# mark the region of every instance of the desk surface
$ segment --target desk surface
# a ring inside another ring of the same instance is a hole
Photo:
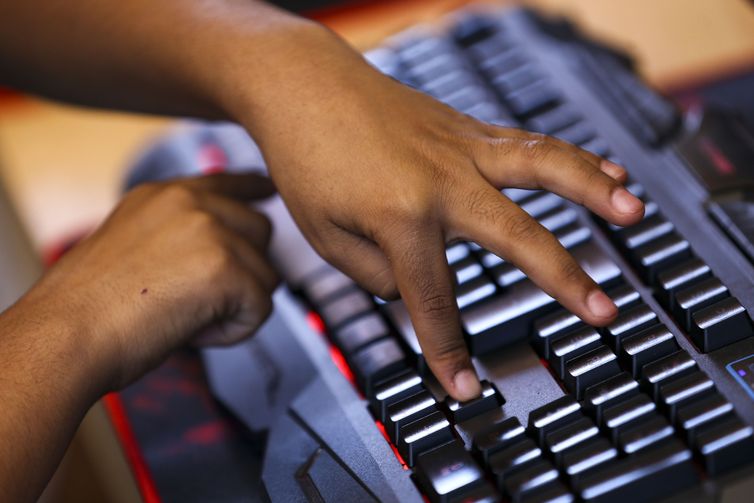
[[[0,163],[6,183],[36,244],[43,245],[88,228],[103,218],[117,199],[123,170],[141,147],[170,123],[164,119],[88,111],[33,100],[0,102]],[[531,0],[524,2],[548,11],[568,14],[594,35],[626,49],[637,57],[640,69],[652,83],[666,89],[688,81],[754,66],[754,8],[744,0]],[[388,35],[419,21],[434,19],[444,12],[472,3],[500,5],[515,2],[486,0],[471,2],[464,0],[390,0],[357,8],[326,12],[318,17],[362,50]]]

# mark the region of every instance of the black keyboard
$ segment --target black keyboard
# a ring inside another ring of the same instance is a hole
[[[499,501],[746,501],[754,490],[754,329],[750,315],[754,307],[754,268],[752,258],[754,142],[750,133],[730,115],[711,111],[682,115],[672,103],[642,83],[625,55],[586,39],[564,20],[546,19],[526,10],[453,15],[443,27],[411,28],[366,55],[376,68],[480,120],[551,134],[627,167],[631,191],[646,203],[645,219],[629,229],[613,226],[553,193],[508,188],[502,192],[550,230],[619,306],[619,317],[606,328],[590,327],[565,310],[511,264],[471,242],[449,245],[446,257],[454,275],[464,335],[483,385],[483,396],[464,404],[448,398],[428,370],[404,305],[375,298],[313,254],[278,200],[268,210],[276,226],[272,252],[290,289],[276,296],[277,312],[271,326],[242,349],[207,351],[204,356],[215,394],[251,428],[269,431],[262,481],[269,497],[282,501],[422,501]],[[203,126],[195,133],[196,146],[211,142],[223,148],[231,164],[249,165],[262,157],[237,126]],[[307,319],[326,333],[326,343],[303,324],[308,309],[318,314]],[[239,372],[255,375],[240,380]]]

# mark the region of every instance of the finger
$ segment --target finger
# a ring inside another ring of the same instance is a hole
[[[537,140],[547,141],[560,148],[580,157],[620,183],[625,183],[627,180],[627,173],[625,169],[617,164],[579,147],[556,137],[544,135],[514,128],[506,128],[493,125],[489,135],[495,138],[499,138],[514,137],[528,141]]]
[[[517,205],[513,203],[491,186],[483,184],[467,201],[465,207],[460,207],[447,217],[450,225],[455,231],[515,264],[533,281],[565,307],[589,324],[601,326],[610,323],[617,313],[615,305],[583,270],[575,260],[553,235]]]
[[[373,294],[385,300],[394,300],[399,297],[398,290],[391,266],[381,249],[370,240],[353,234],[341,228],[335,228],[327,235],[328,247],[340,253],[330,253],[332,264],[353,279],[361,286]]]
[[[409,239],[391,239],[386,251],[392,265],[399,290],[408,310],[424,355],[433,373],[445,390],[454,398],[463,401],[474,398],[481,393],[481,387],[462,336],[458,312],[451,275],[446,261],[443,238],[440,230],[416,227],[407,232]]]
[[[259,174],[253,173],[234,174],[224,173],[220,173],[206,176],[185,178],[178,182],[190,188],[198,190],[212,192],[224,196],[244,201],[254,200],[266,198],[275,194],[276,190],[272,181],[268,178]]]
[[[612,177],[579,156],[548,141],[504,138],[496,140],[479,157],[476,163],[482,176],[497,187],[511,186],[530,188],[542,188],[559,194],[577,203],[585,206],[595,213],[612,223],[623,226],[633,224],[643,217],[643,203]]]
[[[247,204],[209,192],[201,192],[198,197],[202,208],[213,215],[225,226],[239,234],[256,248],[264,251],[269,245],[272,233],[272,226],[266,216],[250,208]]]
[[[231,306],[232,312],[228,317],[213,321],[203,329],[192,339],[191,344],[196,347],[219,346],[225,346],[237,343],[253,334],[264,322],[269,316],[272,310],[272,301],[269,293],[254,281],[239,282],[239,287],[236,292],[237,305]]]
[[[245,272],[258,282],[268,294],[271,294],[279,284],[280,280],[274,268],[264,256],[261,251],[250,245],[244,238],[233,232],[226,232],[224,238],[225,243],[244,268]]]

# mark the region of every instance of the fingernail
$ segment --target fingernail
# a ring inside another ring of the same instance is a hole
[[[465,369],[456,373],[453,379],[453,383],[458,399],[462,401],[470,400],[480,395],[481,393],[481,386],[478,378],[475,372],[469,369]]]
[[[626,189],[622,187],[618,187],[612,194],[612,204],[617,211],[621,213],[636,213],[640,211],[644,203]]]
[[[624,175],[625,171],[621,166],[610,161],[606,160],[602,160],[600,165],[600,169],[606,174],[614,179],[618,180]]]
[[[589,294],[587,301],[587,305],[592,314],[596,317],[601,318],[609,318],[615,315],[617,308],[614,303],[605,293],[600,290],[596,290]]]

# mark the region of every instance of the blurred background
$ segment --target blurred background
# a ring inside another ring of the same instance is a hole
[[[140,151],[175,122],[171,119],[79,109],[0,90],[0,176],[40,256],[51,254],[100,222],[117,202],[126,168],[136,159]],[[662,91],[669,93],[730,77],[754,72],[754,6],[746,0],[532,0],[523,3],[570,17],[585,31],[633,55],[644,78]],[[139,496],[104,409],[98,405],[88,417],[44,501],[139,501]],[[321,2],[291,1],[281,3],[302,10],[331,27],[360,49],[367,49],[388,35],[423,20],[429,21],[468,3],[512,4],[508,1],[416,0],[361,1],[323,7]]]

